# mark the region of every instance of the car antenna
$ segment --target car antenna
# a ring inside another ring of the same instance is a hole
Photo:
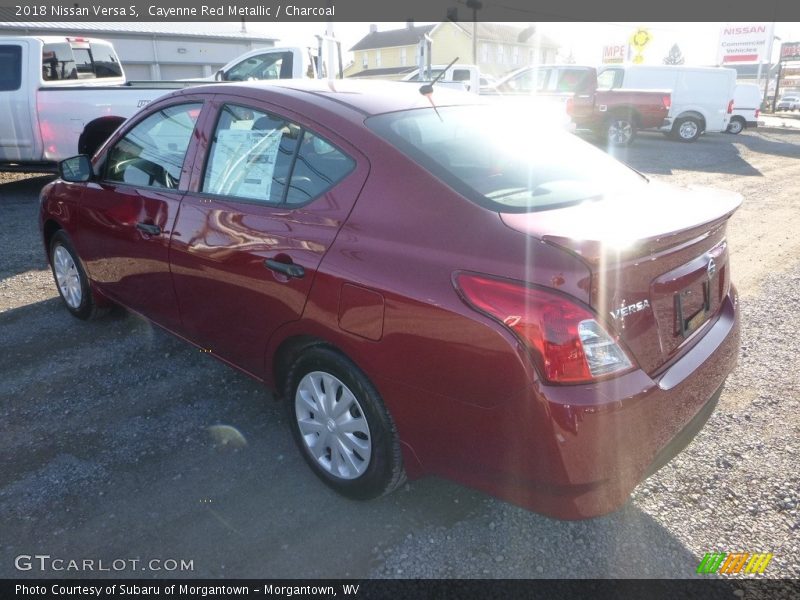
[[[456,57],[440,72],[434,80],[429,83],[426,83],[420,86],[419,91],[423,96],[427,97],[430,103],[440,120],[442,120],[437,108],[432,98],[433,92],[433,87],[445,74],[449,68],[459,60],[459,57]]]

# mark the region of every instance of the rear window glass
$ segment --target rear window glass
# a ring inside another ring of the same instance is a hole
[[[19,46],[5,45],[0,45],[0,91],[10,91],[19,89],[21,82],[21,49]]]
[[[635,191],[635,186],[646,185],[645,178],[597,148],[564,131],[537,121],[522,110],[497,110],[497,106],[438,107],[438,114],[432,109],[418,109],[375,116],[366,120],[367,125],[423,167],[469,199],[484,207],[497,212],[530,212],[555,208],[591,200],[598,200],[618,190]]]
[[[91,49],[95,75],[97,78],[120,77],[123,75],[121,66],[111,46],[106,44],[98,43],[93,43]]]
[[[45,81],[52,81],[78,78],[78,71],[72,49],[68,43],[52,43],[44,45],[42,55],[42,76]]]

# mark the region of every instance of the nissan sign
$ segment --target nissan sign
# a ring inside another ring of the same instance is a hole
[[[773,35],[771,24],[763,23],[727,24],[720,29],[718,55],[718,64],[741,63],[750,63],[765,62],[769,60],[768,53],[769,42]]]

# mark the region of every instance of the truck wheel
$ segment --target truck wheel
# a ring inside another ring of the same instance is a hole
[[[744,120],[740,117],[733,117],[729,125],[726,130],[729,133],[734,134],[738,134],[742,132],[745,128],[745,124]]]
[[[677,119],[673,128],[673,134],[676,139],[682,142],[695,142],[699,137],[702,131],[702,127],[700,121],[694,117],[686,117]]]
[[[605,127],[604,131],[606,143],[610,146],[628,146],[634,140],[636,133],[636,127],[634,118],[629,114],[616,114],[608,117],[605,123]]]

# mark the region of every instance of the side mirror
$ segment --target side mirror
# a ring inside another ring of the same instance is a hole
[[[58,165],[58,173],[60,178],[65,181],[77,183],[82,182],[87,182],[93,178],[93,169],[89,157],[85,155],[79,155],[61,161]]]
[[[215,73],[215,78],[214,76],[215,81],[224,81],[225,79],[225,75],[224,70],[220,69]]]

